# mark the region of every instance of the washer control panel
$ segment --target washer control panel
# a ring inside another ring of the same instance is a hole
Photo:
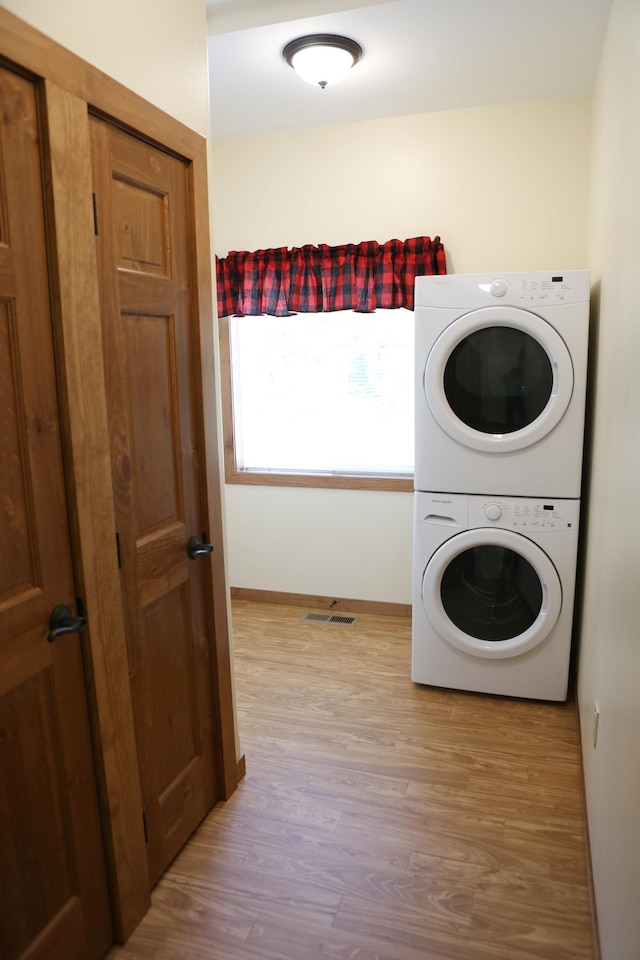
[[[494,526],[511,529],[521,533],[541,531],[561,531],[574,528],[578,526],[580,503],[576,500],[503,497],[490,497],[470,496],[468,519],[469,527],[484,526]]]

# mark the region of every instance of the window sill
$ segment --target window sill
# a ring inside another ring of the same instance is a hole
[[[284,473],[249,471],[235,471],[227,470],[225,479],[227,484],[242,484],[266,486],[281,486],[365,490],[375,490],[397,492],[414,492],[413,476],[394,477],[388,476],[333,474]]]

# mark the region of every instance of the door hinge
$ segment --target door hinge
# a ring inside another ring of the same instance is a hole
[[[146,816],[146,814],[143,810],[142,816],[143,820],[143,824],[145,843],[148,843],[148,834]]]
[[[97,203],[96,194],[92,192],[93,211],[94,223],[94,232],[97,237],[99,232],[98,227]]]
[[[116,530],[115,539],[116,537],[116,545],[117,555],[118,569],[122,569],[121,551],[119,534]]]

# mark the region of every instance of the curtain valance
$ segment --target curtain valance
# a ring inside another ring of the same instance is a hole
[[[233,252],[222,258],[216,257],[218,316],[268,315],[286,316],[301,312],[317,312],[347,310],[367,313],[379,308],[413,308],[414,282],[416,276],[446,274],[445,250],[437,235],[433,240],[427,237],[388,241],[384,243],[373,241],[331,247],[326,245]]]

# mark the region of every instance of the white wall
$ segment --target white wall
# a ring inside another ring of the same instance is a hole
[[[600,287],[592,467],[589,502],[586,578],[579,678],[579,694],[587,802],[596,897],[603,960],[637,960],[640,954],[640,513],[637,505],[640,482],[640,101],[640,5],[636,0],[614,0],[595,98],[590,265]],[[593,702],[597,701],[601,712],[596,749],[592,744]]]
[[[204,0],[63,0],[1,0],[5,8],[71,51],[204,136],[208,136],[210,128],[206,20]]]
[[[449,272],[584,268],[587,260],[586,238],[591,99],[572,98],[396,118],[217,143],[213,147],[213,224],[216,252],[324,242],[330,244],[440,234],[447,250]],[[230,586],[404,603],[411,602],[412,494],[382,493],[227,485],[226,492]]]

